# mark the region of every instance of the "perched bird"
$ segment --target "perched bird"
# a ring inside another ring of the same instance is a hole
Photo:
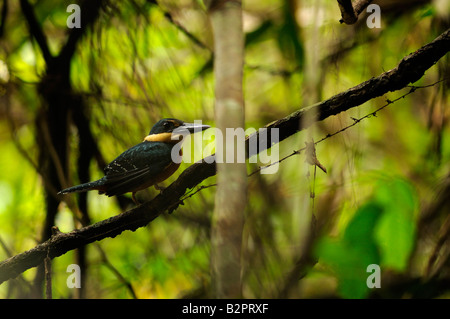
[[[150,130],[149,135],[145,137],[144,141],[132,147],[121,154],[109,164],[104,169],[105,176],[98,180],[86,183],[61,190],[58,194],[65,194],[75,192],[84,192],[92,190],[98,190],[100,194],[104,194],[108,196],[120,195],[125,193],[132,192],[132,199],[138,205],[135,195],[136,192],[154,185],[158,190],[159,188],[157,184],[165,180],[173,174],[178,168],[181,162],[180,158],[174,160],[172,153],[174,146],[182,139],[184,135],[202,131],[210,127],[206,125],[186,123],[180,120],[171,118],[167,118],[159,121]],[[181,147],[178,155],[176,156],[181,156]]]

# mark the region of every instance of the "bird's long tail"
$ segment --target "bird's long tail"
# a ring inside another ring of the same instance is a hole
[[[64,194],[76,192],[84,192],[92,190],[101,190],[104,185],[105,181],[103,177],[102,179],[74,186],[64,189],[58,192],[58,196],[60,194]]]

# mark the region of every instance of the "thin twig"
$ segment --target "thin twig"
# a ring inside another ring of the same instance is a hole
[[[100,254],[102,262],[103,262],[106,267],[110,269],[113,273],[119,280],[122,284],[124,284],[134,299],[138,299],[138,298],[130,281],[128,281],[112,263],[111,263],[106,254],[102,248],[98,243],[96,246]]]
[[[49,256],[49,250],[47,250],[47,255],[44,260],[45,276],[45,289],[46,299],[52,299],[52,274],[51,259]]]

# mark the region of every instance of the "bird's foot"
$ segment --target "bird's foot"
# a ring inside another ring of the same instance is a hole
[[[132,192],[132,198],[133,202],[137,205],[140,205],[140,203],[135,196],[136,192]]]

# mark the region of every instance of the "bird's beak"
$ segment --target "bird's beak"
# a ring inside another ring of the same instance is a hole
[[[178,127],[172,132],[171,139],[174,140],[179,140],[183,138],[183,136],[184,136],[195,133],[200,132],[209,128],[210,128],[210,126],[197,123],[184,123]]]
[[[178,128],[188,130],[191,134],[203,131],[211,127],[208,125],[201,124],[195,123],[184,123]]]

